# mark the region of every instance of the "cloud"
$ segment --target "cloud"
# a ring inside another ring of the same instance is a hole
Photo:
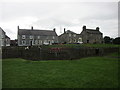
[[[31,28],[31,26],[32,26],[37,29],[51,29],[56,28],[57,30],[58,35],[62,33],[59,32],[63,32],[63,28],[69,29],[77,33],[80,33],[82,30],[82,26],[85,25],[89,28],[93,28],[93,29],[99,26],[101,31],[106,35],[113,37],[116,37],[118,32],[117,31],[117,20],[118,10],[117,12],[118,4],[119,3],[113,2],[77,2],[79,1],[70,3],[69,1],[65,2],[59,2],[61,3],[55,2],[32,2],[17,2],[13,1],[15,2],[2,2],[2,4],[0,4],[0,6],[2,10],[1,22],[0,23],[2,28],[9,34],[12,39],[17,38],[17,27],[19,24],[20,28]],[[11,32],[16,32],[12,34]]]

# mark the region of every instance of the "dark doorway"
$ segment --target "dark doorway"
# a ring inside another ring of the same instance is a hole
[[[51,44],[49,40],[49,46]]]
[[[89,43],[89,40],[87,40],[87,43]]]
[[[30,41],[30,46],[32,46],[32,41]]]

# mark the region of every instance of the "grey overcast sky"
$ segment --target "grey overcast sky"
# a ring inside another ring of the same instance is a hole
[[[58,35],[62,34],[63,32],[63,28],[66,28],[66,30],[70,30],[79,34],[82,30],[82,26],[85,25],[86,25],[87,28],[95,29],[96,27],[100,27],[100,31],[102,32],[104,36],[109,36],[113,38],[117,37],[118,35],[118,0],[106,0],[106,2],[103,0],[89,0],[89,3],[88,0],[43,0],[4,0],[0,1],[0,27],[2,27],[2,28],[11,39],[17,39],[17,26],[19,25],[21,29],[30,29],[32,25],[35,29],[40,29],[51,30],[56,27],[56,31]]]

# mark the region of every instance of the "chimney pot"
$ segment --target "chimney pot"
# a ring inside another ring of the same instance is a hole
[[[53,30],[55,33],[56,29],[56,28],[54,28]]]
[[[33,30],[33,26],[32,25],[31,30]]]
[[[99,27],[95,27],[97,28],[95,29],[99,31]]]
[[[67,28],[64,28],[64,34],[66,29]]]
[[[19,27],[18,25],[18,29],[19,31]]]
[[[86,26],[84,24],[83,29],[84,30],[86,30]]]

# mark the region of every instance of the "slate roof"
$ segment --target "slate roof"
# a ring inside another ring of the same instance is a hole
[[[6,32],[0,27],[0,30],[4,33]],[[0,33],[1,33],[1,32],[0,31]]]
[[[34,30],[28,29],[19,29],[18,31],[18,35],[35,35],[48,36],[57,36],[56,32],[52,30],[44,30],[32,29]]]
[[[65,32],[68,33],[77,34],[75,32],[68,30]]]
[[[95,29],[96,30],[92,29],[86,29],[87,34],[88,33],[97,34],[103,34],[101,32]]]
[[[76,33],[69,30],[66,30],[68,31],[64,31],[66,32],[60,35],[59,36],[59,37],[65,34],[65,33],[69,33],[76,34]]]
[[[10,37],[9,37],[6,35],[5,34],[5,38],[9,38],[10,39]]]

